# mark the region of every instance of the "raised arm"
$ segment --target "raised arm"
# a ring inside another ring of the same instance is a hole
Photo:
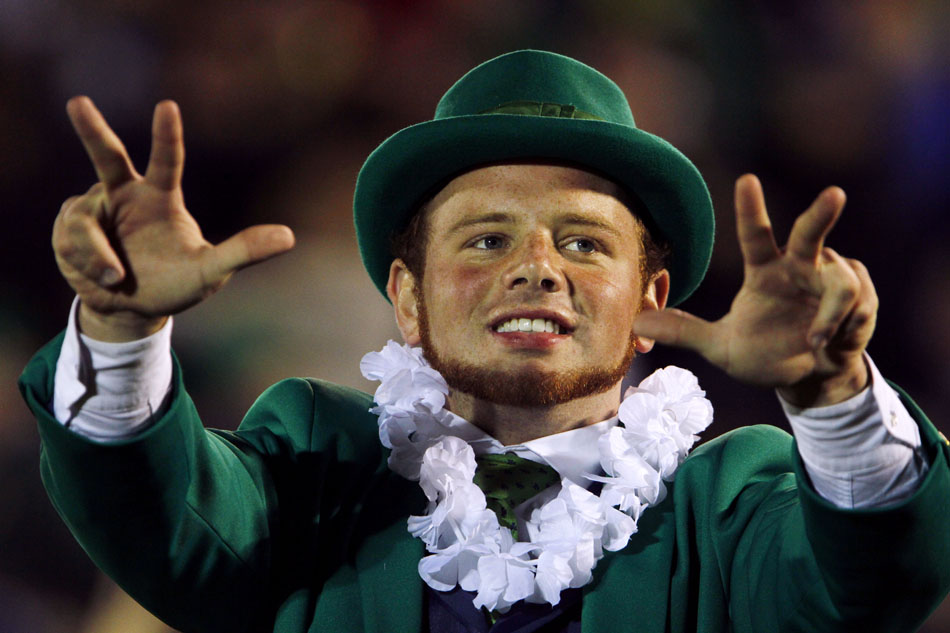
[[[123,144],[88,97],[74,97],[67,105],[67,113],[93,164],[99,181],[87,193],[66,199],[54,223],[52,242],[59,270],[81,299],[79,322],[84,334],[103,341],[124,341],[138,339],[157,331],[169,316],[193,306],[220,288],[235,271],[289,250],[295,242],[290,228],[280,225],[260,225],[247,228],[216,246],[204,239],[200,227],[185,207],[181,184],[184,161],[183,129],[179,109],[173,101],[164,101],[155,106],[151,155],[144,176],[136,171]]]

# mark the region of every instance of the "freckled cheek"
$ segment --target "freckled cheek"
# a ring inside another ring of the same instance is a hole
[[[475,303],[487,294],[496,276],[483,268],[470,266],[466,267],[462,266],[448,271],[440,276],[442,283],[451,288],[455,299],[467,305]]]
[[[447,317],[447,323],[458,323],[467,321],[474,312],[479,317],[478,308],[482,302],[490,296],[493,283],[497,276],[480,267],[455,266],[442,268],[437,276],[431,278],[430,295],[438,298],[436,302],[441,309],[441,317]],[[430,319],[435,322],[435,315],[430,314]]]
[[[629,331],[635,316],[638,303],[640,299],[637,279],[632,285],[628,276],[622,276],[620,280],[605,278],[601,275],[587,275],[585,276],[575,276],[576,302],[581,310],[590,314],[601,327],[608,331],[619,332]]]

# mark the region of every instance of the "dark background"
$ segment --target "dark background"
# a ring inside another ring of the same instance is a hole
[[[299,237],[294,253],[239,274],[222,293],[176,319],[174,344],[193,395],[208,426],[233,427],[262,388],[288,375],[312,375],[372,390],[357,373],[360,356],[396,336],[389,308],[360,268],[350,220],[352,187],[363,158],[385,137],[406,125],[430,118],[439,97],[460,75],[481,61],[516,48],[543,48],[576,57],[609,75],[626,91],[639,127],[668,139],[694,161],[706,178],[716,207],[719,237],[705,285],[683,307],[711,320],[723,314],[742,279],[732,214],[732,183],[744,171],[760,175],[777,235],[783,240],[793,220],[827,184],[841,185],[850,199],[828,245],[867,264],[881,300],[878,329],[869,351],[886,376],[906,388],[946,433],[950,428],[946,386],[950,377],[950,270],[947,161],[950,148],[947,3],[899,0],[766,2],[499,0],[278,1],[216,0],[195,4],[181,0],[0,0],[0,400],[0,631],[162,631],[132,608],[97,573],[62,527],[39,485],[37,432],[15,389],[16,377],[34,350],[64,327],[71,293],[56,271],[48,239],[61,201],[90,187],[95,175],[63,111],[67,97],[82,93],[93,97],[143,170],[148,153],[151,109],[160,98],[175,98],[184,114],[187,155],[184,186],[187,204],[212,242],[259,221],[287,223]],[[749,423],[785,424],[773,394],[736,384],[695,356],[663,349],[639,360],[638,373],[673,362],[695,370],[716,408],[717,421],[706,437]],[[948,631],[950,621],[934,616],[925,631]]]

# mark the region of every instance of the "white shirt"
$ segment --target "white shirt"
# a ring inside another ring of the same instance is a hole
[[[918,428],[894,390],[884,380],[869,357],[870,386],[849,400],[825,407],[800,409],[779,399],[791,425],[805,468],[816,491],[835,505],[846,508],[874,507],[895,503],[910,496],[927,471]],[[171,390],[172,365],[170,349],[172,318],[160,331],[144,339],[125,343],[107,343],[92,339],[78,332],[78,298],[73,304],[62,349],[57,364],[52,407],[55,418],[78,434],[103,442],[135,435],[149,424]],[[598,439],[602,433],[618,423],[617,418],[508,447],[473,426],[470,435],[477,439],[471,443],[478,453],[515,453],[521,457],[552,466],[560,475],[586,488],[591,483],[582,474],[599,471]],[[547,490],[514,510],[521,519],[555,492]]]

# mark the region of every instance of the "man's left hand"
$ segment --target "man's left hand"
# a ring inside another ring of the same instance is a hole
[[[823,244],[845,205],[845,193],[835,186],[822,191],[809,208],[796,219],[785,248],[780,249],[775,241],[759,180],[749,173],[737,180],[735,193],[738,238],[744,261],[744,281],[727,315],[712,323],[680,310],[644,311],[635,323],[636,334],[663,343],[692,349],[742,382],[777,388],[784,399],[797,406],[816,407],[843,401],[862,390],[870,378],[862,355],[874,329],[878,300],[866,268],[858,261],[845,258]]]

